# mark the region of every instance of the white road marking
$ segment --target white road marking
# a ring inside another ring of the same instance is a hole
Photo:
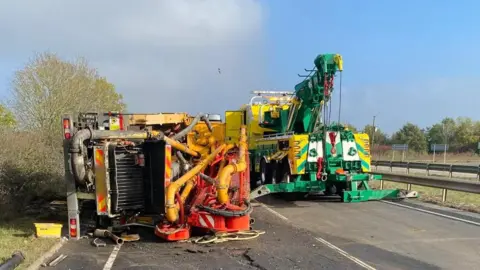
[[[382,200],[382,202],[389,204],[398,206],[426,213],[439,216],[442,217],[458,221],[463,222],[477,226],[480,226],[480,223],[478,222],[473,221],[456,217],[439,213],[437,212],[426,210],[420,208],[416,208],[414,207],[401,204],[388,201]]]
[[[345,251],[336,246],[322,238],[318,237],[316,237],[315,240],[316,240],[331,248],[335,250],[342,255],[354,262],[360,266],[365,267],[363,268],[371,270],[375,270],[377,269],[373,267],[364,262],[357,258],[349,254]]]
[[[364,262],[357,258],[349,254],[345,251],[336,246],[324,239],[319,237],[315,237],[314,239],[319,242],[320,242],[341,254],[342,255],[351,260],[360,266],[366,269],[372,270],[376,270],[377,269],[373,267]],[[262,203],[261,202],[261,206],[276,216],[286,221],[289,221],[288,218],[277,212],[266,205]]]
[[[121,247],[121,245],[116,245],[112,251],[105,265],[104,266],[103,270],[109,270],[111,269],[116,258]]]
[[[286,221],[288,221],[288,218],[277,212],[266,205],[262,203],[261,206],[265,208],[268,211],[278,217]]]

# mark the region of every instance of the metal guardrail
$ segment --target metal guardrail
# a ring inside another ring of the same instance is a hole
[[[407,183],[407,190],[411,190],[411,184],[442,189],[442,201],[445,202],[447,198],[447,191],[452,190],[476,194],[480,194],[480,183],[472,181],[456,179],[453,179],[453,173],[463,173],[476,175],[476,179],[480,180],[480,166],[457,165],[453,164],[437,164],[413,162],[385,161],[372,161],[371,163],[375,168],[375,172],[382,174],[384,180],[394,182]],[[389,173],[377,170],[379,166],[382,167],[389,167],[391,172],[393,168],[405,168],[407,174]],[[430,176],[430,171],[435,171],[448,172],[450,178],[434,176]],[[426,176],[410,175],[410,169],[426,170]],[[381,182],[381,189],[383,189],[383,180]]]
[[[392,172],[392,168],[405,168],[408,174],[410,169],[426,170],[427,176],[430,175],[430,171],[434,171],[449,172],[449,177],[453,177],[453,173],[460,173],[471,174],[475,175],[478,180],[480,180],[480,165],[467,165],[445,164],[426,163],[412,162],[390,161],[375,160],[371,162],[371,164],[376,170],[379,166],[384,167],[389,167]]]

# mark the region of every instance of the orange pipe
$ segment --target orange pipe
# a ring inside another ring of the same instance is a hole
[[[171,184],[167,187],[166,196],[166,217],[169,222],[173,222],[177,221],[178,217],[178,209],[175,203],[175,195],[181,187],[190,179],[191,179],[205,168],[215,157],[219,153],[226,147],[224,143],[213,152],[200,162],[194,167],[189,171],[179,178],[174,182],[170,183]]]
[[[228,190],[232,174],[239,172],[243,172],[247,168],[246,157],[247,145],[246,134],[246,130],[245,126],[241,126],[240,132],[239,149],[239,154],[240,160],[235,164],[230,164],[223,168],[219,174],[218,180],[216,188],[217,188],[217,198],[218,202],[223,204],[229,202]]]

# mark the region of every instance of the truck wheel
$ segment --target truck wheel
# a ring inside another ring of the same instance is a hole
[[[258,173],[254,171],[250,171],[250,189],[252,190],[259,186],[258,183]]]
[[[271,161],[268,167],[269,167],[270,175],[270,179],[269,183],[274,184],[278,183],[277,182],[277,175],[279,170],[281,170],[281,168],[279,168],[278,163],[275,161]]]
[[[271,169],[269,165],[263,157],[260,163],[260,185],[263,185],[269,183],[271,179]]]

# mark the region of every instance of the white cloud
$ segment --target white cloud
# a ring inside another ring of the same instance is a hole
[[[264,77],[263,42],[263,8],[256,0],[176,0],[142,1],[73,1],[51,0],[38,1],[17,0],[0,2],[0,34],[3,40],[0,44],[0,58],[9,62],[24,61],[36,51],[53,51],[66,58],[83,56],[104,75],[117,86],[118,90],[124,95],[130,111],[153,112],[167,111],[216,112],[237,108],[248,100],[249,91],[260,86]]]

